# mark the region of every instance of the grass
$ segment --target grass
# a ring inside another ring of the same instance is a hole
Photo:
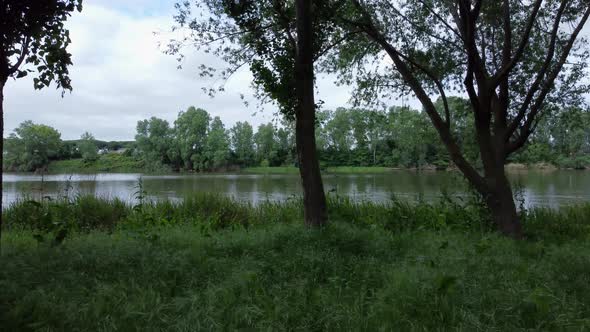
[[[143,162],[135,159],[135,158],[113,153],[102,155],[95,161],[91,162],[86,162],[82,159],[74,159],[54,161],[51,162],[48,167],[48,171],[52,173],[93,172],[140,172],[145,171],[145,166]]]
[[[289,166],[278,166],[274,167],[248,167],[241,170],[241,172],[245,173],[254,174],[299,174],[299,170],[297,167]]]
[[[340,166],[336,167],[328,167],[326,171],[328,173],[344,173],[348,174],[352,173],[367,174],[380,173],[384,173],[391,172],[393,169],[389,167],[370,166],[366,167],[356,166]]]
[[[372,166],[368,167],[352,166],[339,166],[337,167],[329,167],[324,170],[325,173],[337,173],[356,174],[354,173],[362,174],[366,174],[383,173],[390,172],[394,169],[388,167],[384,167]],[[243,169],[242,172],[246,173],[257,174],[298,174],[299,170],[297,167],[289,166],[282,166],[278,167],[251,167]]]
[[[486,217],[475,204],[458,205],[443,198],[440,202],[409,204],[394,201],[390,204],[358,203],[335,197],[329,200],[330,225],[322,230],[309,230],[301,225],[301,206],[298,200],[253,206],[217,196],[204,195],[187,198],[184,202],[143,203],[135,206],[91,197],[79,197],[74,200],[37,203],[21,201],[4,212],[6,230],[0,263],[0,331],[52,331],[75,330],[87,331],[302,330],[308,331],[389,330],[463,330],[467,331],[588,330],[590,326],[590,205],[553,210],[543,209],[528,211],[523,218],[528,240],[515,241],[501,237],[485,227]],[[64,229],[71,230],[61,245],[54,245],[50,239]]]

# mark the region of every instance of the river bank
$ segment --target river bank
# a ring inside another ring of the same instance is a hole
[[[0,274],[0,321],[4,329],[14,331],[33,329],[58,330],[228,330],[242,329],[265,330],[526,330],[583,330],[590,327],[588,279],[590,272],[590,205],[556,210],[535,209],[524,216],[527,240],[517,242],[499,236],[488,228],[476,204],[461,209],[450,203],[411,205],[400,203],[384,205],[329,201],[330,225],[321,231],[306,229],[302,224],[300,203],[296,201],[255,207],[214,196],[199,196],[178,204],[164,203],[129,206],[120,202],[84,197],[68,202],[20,203],[6,210]]]
[[[76,159],[52,161],[48,166],[46,172],[51,174],[66,173],[89,173],[108,172],[119,173],[123,172],[130,173],[147,173],[164,174],[169,173],[171,174],[178,173],[182,174],[195,172],[176,172],[167,167],[160,166],[148,165],[142,160],[132,157],[113,153],[102,155],[95,161],[85,161],[81,159]],[[321,170],[326,173],[346,174],[368,174],[385,173],[398,170],[429,171],[456,171],[455,167],[449,167],[444,169],[438,168],[433,165],[427,165],[420,168],[406,168],[375,166],[348,166],[326,167]],[[222,168],[216,171],[204,172],[213,174],[228,173],[269,174],[298,174],[298,168],[294,166],[276,166],[274,167],[248,167],[242,168],[238,167]],[[531,170],[536,171],[553,171],[561,169],[573,169],[571,168],[560,168],[553,164],[544,162],[532,164],[510,163],[505,166],[508,172],[523,171]]]

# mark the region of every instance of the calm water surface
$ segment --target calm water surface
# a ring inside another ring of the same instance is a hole
[[[301,195],[300,184],[298,175],[201,174],[191,175],[153,175],[106,173],[100,174],[60,174],[50,175],[14,174],[9,173],[4,175],[3,207],[23,197],[39,199],[43,197],[58,197],[67,195],[88,194],[112,198],[116,197],[133,203],[139,179],[142,178],[143,186],[150,197],[157,199],[178,199],[197,192],[210,192],[223,194],[241,200],[255,203],[265,200],[283,200]],[[439,198],[443,189],[456,196],[463,196],[465,188],[464,182],[458,173],[448,172],[429,172],[394,171],[383,174],[325,174],[324,179],[326,190],[344,196],[348,196],[358,201],[367,200],[383,202],[390,200],[392,196],[406,200],[415,200],[421,197],[428,201]],[[526,171],[510,174],[511,180],[520,187],[526,206],[548,206],[553,207],[590,201],[590,171],[565,171],[543,172]]]

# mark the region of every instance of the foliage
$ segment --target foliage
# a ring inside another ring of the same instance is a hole
[[[149,120],[142,120],[137,123],[137,133],[135,137],[137,143],[137,147],[147,165],[153,165],[153,167],[160,167],[165,164],[171,164],[172,162],[170,155],[173,148],[173,132],[167,121],[152,116]]]
[[[394,4],[377,0],[369,1],[345,1],[344,9],[335,15],[340,27],[354,35],[339,46],[340,50],[326,66],[327,70],[340,72],[340,79],[348,84],[355,79],[362,93],[356,94],[362,102],[370,102],[383,95],[390,96],[394,93],[411,94],[418,99],[455,165],[483,197],[493,214],[498,230],[510,236],[521,237],[521,226],[504,166],[508,158],[525,146],[543,115],[553,114],[555,110],[584,105],[584,93],[590,92],[590,86],[586,82],[587,72],[588,42],[580,33],[590,15],[590,4],[586,1],[573,0],[553,1],[534,0],[525,2],[512,0],[483,2],[467,0],[445,1],[402,0]],[[452,113],[446,97],[452,93],[468,95],[472,108],[474,124],[483,172],[477,171],[477,165],[467,160],[453,133]],[[442,98],[443,110],[437,109],[432,95]],[[390,61],[382,61],[385,55]]]
[[[354,204],[342,200],[330,202],[331,224],[324,230],[312,233],[301,226],[299,202],[269,203],[256,207],[208,196],[190,198],[183,203],[161,202],[136,211],[124,204],[92,198],[78,198],[70,204],[47,202],[34,207],[24,201],[6,211],[8,232],[4,241],[0,282],[5,286],[0,295],[0,320],[2,328],[12,331],[32,329],[57,330],[191,330],[196,326],[206,330],[228,329],[281,330],[497,330],[501,331],[587,329],[590,324],[588,277],[590,266],[588,206],[559,210],[532,210],[524,222],[531,241],[513,241],[481,229],[479,224],[462,224],[457,220],[467,220],[465,210],[446,203],[446,209],[392,204],[388,208],[370,203]],[[79,227],[55,249],[46,227],[53,220],[74,220]],[[23,220],[21,225],[37,225],[33,230],[17,229],[16,220]],[[118,229],[112,227],[115,218],[125,219]],[[129,218],[132,213],[141,213],[141,218]],[[110,229],[106,233],[88,229]]]
[[[190,106],[186,112],[180,112],[174,126],[176,143],[180,152],[180,157],[186,169],[190,170],[194,169],[199,170],[205,167],[203,155],[205,149],[207,138],[207,134],[211,118],[207,111]]]
[[[134,157],[116,153],[107,153],[101,155],[94,161],[87,162],[82,159],[72,159],[51,161],[48,166],[48,172],[53,173],[79,173],[114,172],[170,172],[170,167],[162,166],[159,168],[154,168],[154,165],[147,166],[143,160],[139,160]]]
[[[64,23],[73,11],[82,11],[82,0],[5,0],[0,6],[1,16],[0,29],[2,33],[0,40],[0,81],[5,82],[6,77],[13,76],[19,79],[36,70],[38,77],[34,78],[34,88],[39,89],[49,86],[54,81],[58,88],[71,90],[71,81],[69,77],[68,66],[72,64],[71,55],[67,52],[67,48],[71,41],[69,33]],[[27,68],[27,64],[36,69]],[[24,63],[26,67],[21,67]]]
[[[97,147],[106,150],[126,149],[125,154],[134,158],[119,158],[108,154],[86,165],[81,164],[75,159],[82,158],[85,140],[65,141],[59,143],[58,150],[50,159],[61,159],[52,163],[50,169],[57,171],[78,171],[109,170],[163,172],[174,170],[194,170],[209,171],[217,169],[229,169],[233,166],[253,168],[257,166],[276,167],[296,165],[293,127],[287,122],[277,126],[272,123],[261,124],[256,132],[247,121],[236,123],[228,132],[219,118],[214,118],[197,140],[202,140],[202,153],[193,152],[193,160],[200,162],[192,169],[183,167],[183,160],[180,156],[181,141],[175,129],[170,127],[167,121],[153,117],[138,122],[136,142],[108,142],[93,140]],[[346,167],[370,167],[432,169],[444,169],[451,166],[450,158],[432,127],[428,125],[428,117],[425,112],[405,107],[392,107],[386,110],[370,109],[350,109],[340,108],[335,111],[324,110],[319,112],[316,134],[323,168]],[[590,165],[590,117],[587,109],[575,108],[556,112],[554,116],[543,117],[529,143],[508,161],[531,165],[546,163],[563,168],[584,168]],[[454,97],[449,99],[449,108],[453,110],[453,134],[467,159],[475,165],[481,167],[471,107],[467,100]],[[7,141],[5,168],[16,170],[28,169],[19,156],[24,148],[14,136]],[[199,114],[206,120],[212,117],[202,109]],[[441,107],[442,100],[437,100],[436,107]],[[261,170],[264,174],[278,170]],[[204,128],[197,120],[201,134]],[[191,132],[191,127],[187,124],[185,129]]]
[[[204,153],[205,157],[205,169],[218,169],[227,166],[229,159],[230,145],[229,136],[220,118],[216,116],[211,123],[208,134]]]
[[[212,230],[280,223],[297,223],[303,218],[300,199],[291,199],[281,202],[262,201],[257,205],[214,194],[196,194],[179,201],[153,200],[139,187],[136,204],[92,196],[65,197],[40,202],[32,201],[24,197],[7,208],[3,214],[6,221],[4,227],[9,230],[28,230],[40,232],[52,232],[67,224],[71,233],[96,230],[132,229],[139,227],[192,225]],[[487,232],[492,230],[489,212],[476,194],[456,199],[443,192],[438,200],[428,203],[419,199],[413,202],[399,201],[394,196],[390,202],[378,203],[367,201],[355,202],[348,198],[334,195],[328,197],[328,212],[331,220],[372,228],[378,227],[395,233],[423,229]],[[590,207],[586,204],[567,206],[556,210],[545,208],[536,208],[521,211],[527,236],[532,239],[542,238],[547,241],[560,242],[570,239],[583,239],[590,236]]]
[[[78,148],[83,160],[86,162],[92,162],[98,160],[98,148],[96,144],[96,141],[93,135],[86,131],[81,137],[80,141],[78,145]]]
[[[36,124],[31,121],[25,121],[12,133],[6,141],[6,156],[5,161],[7,169],[23,171],[34,171],[41,168],[46,168],[50,160],[56,157],[60,148],[61,142],[61,136],[59,132],[53,128],[45,125]]]
[[[261,124],[258,128],[257,132],[254,136],[254,140],[256,148],[257,156],[257,160],[261,163],[266,160],[266,166],[280,166],[275,161],[277,158],[277,143],[275,135],[275,128],[271,122],[267,124]]]
[[[238,122],[230,129],[231,135],[231,144],[237,163],[243,166],[248,166],[253,165],[255,156],[254,138],[254,134],[252,126],[246,121],[242,122]]]

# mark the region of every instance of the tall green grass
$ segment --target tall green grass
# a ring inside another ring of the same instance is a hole
[[[240,330],[263,331],[424,331],[428,330],[493,331],[582,331],[590,328],[590,242],[576,239],[559,245],[533,241],[515,241],[490,233],[468,232],[451,229],[410,229],[390,233],[380,228],[335,221],[326,229],[313,232],[299,223],[263,223],[258,227],[226,229],[210,233],[195,224],[161,228],[144,228],[145,232],[121,229],[111,233],[93,231],[72,237],[58,247],[36,242],[29,231],[9,231],[6,236],[0,271],[0,331],[227,331]]]
[[[468,331],[589,330],[590,322],[590,205],[522,211],[527,240],[514,242],[493,232],[486,212],[477,201],[458,202],[445,195],[436,203],[390,201],[386,204],[353,201],[337,196],[328,197],[329,226],[318,231],[304,228],[301,201],[294,199],[279,203],[265,202],[256,206],[216,195],[195,195],[178,202],[146,200],[140,183],[138,187],[138,204],[87,196],[40,202],[21,200],[4,210],[4,234],[0,267],[0,331],[174,331],[219,330],[390,331],[459,330]]]
[[[146,227],[167,227],[179,225],[193,225],[212,231],[229,228],[245,228],[262,225],[303,223],[302,201],[296,198],[281,202],[266,201],[256,205],[213,194],[198,194],[179,201],[152,201],[141,198],[139,204],[134,205],[115,199],[107,199],[90,196],[78,196],[72,199],[62,199],[38,202],[29,200],[21,200],[3,210],[4,226],[7,230],[32,230],[40,233],[104,231]],[[465,203],[444,195],[437,201],[431,203],[398,201],[394,197],[389,203],[357,202],[345,197],[328,195],[328,213],[330,221],[347,223],[367,228],[377,228],[396,233],[411,230],[456,230],[470,232],[488,232],[493,229],[488,212],[482,203],[471,197]],[[521,216],[527,238],[562,241],[572,239],[587,238],[590,233],[590,203],[558,209],[538,208],[522,211]]]

